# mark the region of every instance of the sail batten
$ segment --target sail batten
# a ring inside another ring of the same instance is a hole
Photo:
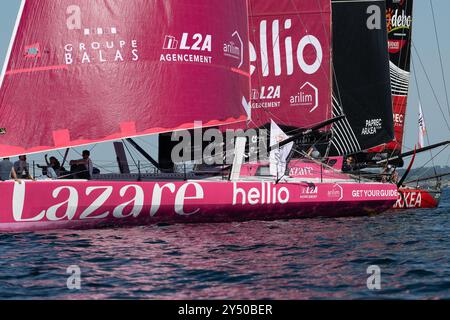
[[[247,0],[205,1],[199,0],[178,1],[136,0],[127,1],[111,0],[51,0],[44,1],[28,0],[24,3],[22,16],[4,73],[4,80],[0,90],[0,127],[5,128],[5,134],[0,135],[0,157],[44,151],[126,138],[194,128],[200,122],[206,127],[226,125],[246,121],[248,116],[242,101],[250,100]]]

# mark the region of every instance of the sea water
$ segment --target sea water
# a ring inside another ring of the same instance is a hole
[[[430,210],[395,211],[373,217],[214,224],[151,226],[123,229],[45,232],[20,234],[0,234],[0,299],[127,299],[131,298],[150,299],[386,299],[429,299],[450,298],[450,189],[444,193],[440,209]],[[367,284],[374,281],[380,282],[375,287]],[[373,270],[378,270],[375,281]]]

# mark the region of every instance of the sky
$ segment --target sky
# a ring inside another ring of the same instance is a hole
[[[425,74],[422,69],[417,55],[413,51],[413,63],[416,68],[417,86],[413,77],[411,82],[407,116],[406,118],[405,149],[413,149],[418,140],[418,127],[417,122],[420,96],[430,143],[435,143],[450,139],[450,131],[447,122],[450,126],[450,108],[447,104],[438,52],[430,3],[432,1],[435,13],[439,40],[444,68],[444,72],[448,90],[450,96],[450,38],[448,34],[450,27],[450,21],[446,18],[450,11],[450,0],[415,0],[414,5],[413,42],[424,65],[442,109],[441,111],[429,85]],[[2,66],[5,58],[20,3],[20,0],[1,0],[0,5],[0,66]],[[97,166],[101,168],[103,172],[116,171],[115,158],[111,144],[96,145],[92,151],[92,157]],[[138,142],[149,151],[151,155],[156,156],[157,141],[155,137],[139,138]],[[443,166],[450,164],[450,147],[438,154],[439,150],[435,151],[435,164]],[[430,153],[425,153],[416,159],[415,166],[432,165]],[[69,159],[78,158],[82,148],[71,150]],[[30,161],[43,162],[42,155],[29,156]],[[134,162],[145,160],[139,155],[134,152]],[[52,155],[60,156],[57,152]],[[132,163],[133,159],[128,160]]]

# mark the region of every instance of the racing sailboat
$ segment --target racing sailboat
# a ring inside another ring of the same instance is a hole
[[[403,146],[405,125],[411,69],[411,54],[413,22],[413,0],[398,1],[386,0],[387,4],[386,17],[388,34],[393,105],[393,112],[395,128],[395,139],[387,144],[368,151],[376,153],[386,153],[389,158],[398,157],[397,160],[404,159],[406,155],[403,150]],[[407,172],[401,180],[397,181],[399,188],[399,198],[394,207],[395,209],[414,208],[433,208],[438,206],[441,192],[439,183],[434,189],[411,188],[403,185],[408,174]],[[413,164],[416,154],[424,149],[425,145],[419,141],[418,149],[411,153],[413,157],[411,163]],[[384,166],[390,166],[390,161],[381,161],[380,164]],[[402,165],[402,161],[397,161],[394,165]],[[419,129],[422,122],[419,119]],[[406,171],[409,172],[410,168]]]
[[[378,81],[377,84],[390,88],[392,96],[392,107],[384,110],[384,117],[393,117],[394,123],[394,139],[388,139],[374,147],[367,148],[367,141],[377,129],[372,124],[383,118],[375,116],[379,109],[379,101],[374,100],[372,87],[362,85],[358,82],[365,77],[349,77],[351,71],[345,69],[345,59],[350,58],[344,48],[352,48],[352,44],[345,42],[342,37],[335,38],[335,44],[334,58],[338,63],[336,67],[337,79],[342,78],[335,86],[335,96],[342,99],[336,99],[336,114],[341,110],[345,113],[349,123],[349,128],[346,132],[339,124],[335,127],[336,132],[333,138],[333,152],[337,154],[354,156],[361,165],[361,169],[369,168],[358,173],[379,180],[390,180],[399,186],[399,197],[393,208],[397,209],[412,208],[433,208],[438,206],[441,193],[439,180],[435,188],[406,187],[404,184],[414,162],[415,156],[420,153],[449,144],[449,140],[429,146],[420,146],[412,151],[404,152],[403,145],[406,114],[410,80],[413,15],[413,0],[396,1],[392,0],[386,0],[386,14],[388,42],[390,81],[390,85],[385,81]],[[349,1],[343,1],[333,0],[335,32],[349,24],[346,20],[346,13],[339,9],[345,5],[350,6]],[[397,169],[404,166],[404,158],[413,157],[403,177],[397,177]],[[356,101],[355,90],[360,90],[367,99],[363,101]],[[354,68],[355,72],[364,65]],[[350,33],[351,27],[347,27],[346,31]],[[341,68],[338,61],[343,61]],[[373,170],[379,170],[377,175]],[[355,59],[360,59],[354,54]]]
[[[333,123],[331,107],[331,5],[329,0],[296,1],[197,0],[177,1],[137,0],[23,0],[1,78],[0,101],[0,157],[9,157],[163,133],[200,128],[246,126],[252,119],[251,111],[263,106],[250,99],[252,89],[258,91],[257,100],[266,100],[278,113],[277,119],[317,131]],[[280,177],[251,173],[251,164],[244,163],[246,138],[236,137],[228,175],[162,174],[157,176],[142,174],[96,175],[90,180],[68,179],[0,182],[0,232],[15,232],[72,228],[90,228],[161,223],[189,223],[347,216],[374,214],[388,210],[398,198],[395,184],[374,182],[344,174],[329,176],[318,174],[308,178],[291,175]],[[266,80],[264,95],[261,86],[254,88],[255,78]],[[259,35],[249,47],[250,34]],[[321,172],[329,171],[330,166],[320,164]],[[293,134],[290,139],[297,141],[299,134]]]

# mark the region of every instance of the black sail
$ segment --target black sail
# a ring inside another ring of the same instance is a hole
[[[333,62],[335,75],[334,88],[334,117],[345,113],[346,119],[333,126],[333,137],[331,143],[331,154],[348,155],[377,146],[390,141],[394,138],[394,131],[388,49],[387,29],[385,17],[386,7],[384,0],[376,1],[344,0],[332,2],[333,16]]]
[[[412,37],[413,11],[413,0],[386,0],[387,9],[386,14],[390,62],[391,79],[395,133],[395,139],[384,146],[369,151],[373,154],[379,153],[384,153],[388,156],[394,156],[402,153],[403,142],[409,89],[410,77]]]

